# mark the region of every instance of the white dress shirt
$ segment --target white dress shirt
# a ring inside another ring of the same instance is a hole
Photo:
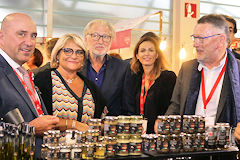
[[[219,82],[214,93],[213,93],[212,97],[206,107],[206,111],[203,110],[205,110],[204,107],[202,93],[202,85],[200,85],[200,89],[198,97],[196,106],[195,115],[200,115],[206,117],[214,117],[213,121],[215,122],[220,96],[224,78],[225,72],[224,72],[222,77]],[[204,70],[204,77],[205,87],[206,99],[207,99],[218,77],[225,63],[227,57],[227,53],[226,53],[223,59],[218,66],[211,69],[209,69],[201,63],[199,62],[198,70],[201,71],[203,68]]]

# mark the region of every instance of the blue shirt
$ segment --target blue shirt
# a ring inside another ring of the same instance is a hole
[[[106,53],[105,57],[105,61],[101,68],[100,68],[99,72],[96,72],[92,66],[89,58],[88,56],[87,63],[87,75],[88,79],[92,81],[100,88],[101,88],[103,81],[106,68],[108,59],[108,55]]]

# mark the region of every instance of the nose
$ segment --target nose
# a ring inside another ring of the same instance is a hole
[[[103,40],[103,36],[100,36],[98,42],[103,43],[104,41]]]
[[[25,40],[25,44],[30,47],[31,46],[32,46],[36,43],[36,39],[29,36],[30,37],[26,37]]]
[[[195,47],[199,46],[200,43],[199,39],[194,39],[193,44],[194,48]]]

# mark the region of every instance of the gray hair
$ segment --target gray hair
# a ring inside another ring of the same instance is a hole
[[[210,24],[217,28],[221,29],[226,35],[227,39],[227,44],[229,41],[229,29],[228,24],[227,24],[225,19],[222,15],[216,14],[208,14],[210,15],[206,15],[200,18],[197,22],[197,24],[209,23]]]
[[[89,35],[89,31],[91,27],[95,24],[98,24],[107,26],[110,30],[111,31],[111,35],[112,41],[113,41],[115,37],[115,32],[116,34],[114,26],[109,22],[102,19],[96,19],[91,21],[86,25],[86,27],[84,29],[84,38],[88,33]]]

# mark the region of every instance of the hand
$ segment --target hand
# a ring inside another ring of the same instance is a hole
[[[154,130],[155,134],[158,134],[158,120],[156,118],[154,126]]]
[[[79,130],[80,131],[84,131],[84,132],[88,131],[88,127],[89,128],[87,124],[76,121],[75,129]]]
[[[41,116],[35,119],[28,123],[31,125],[35,127],[35,131],[36,135],[43,135],[44,132],[55,128],[59,121],[59,118],[55,116],[49,115],[45,115]]]
[[[237,126],[234,133],[235,139],[237,142],[238,144],[240,141],[240,121],[237,125]]]

